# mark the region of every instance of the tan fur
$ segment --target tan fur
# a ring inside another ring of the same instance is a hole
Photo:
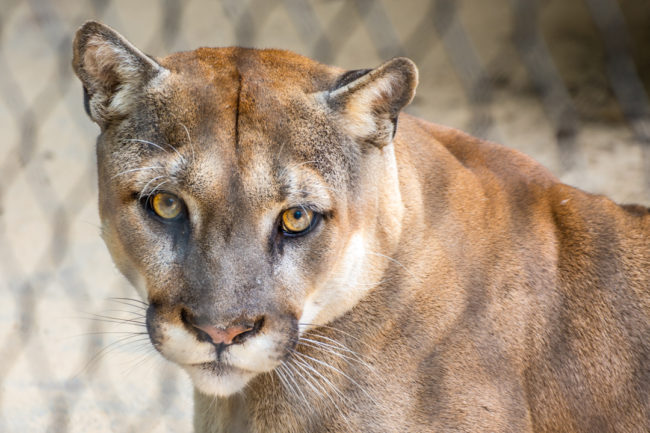
[[[89,114],[103,129],[97,144],[101,217],[104,237],[118,267],[148,299],[147,327],[153,344],[164,356],[187,369],[195,384],[195,426],[197,432],[650,432],[650,212],[642,206],[623,206],[562,184],[541,166],[520,153],[402,114],[397,114],[413,97],[418,76],[414,65],[407,59],[393,59],[373,71],[345,72],[285,51],[203,48],[153,61],[108,27],[90,21],[76,33],[73,65],[87,92]],[[172,224],[156,220],[139,199],[158,190],[180,196],[187,209],[186,218]],[[279,232],[278,217],[287,208],[307,206],[324,216],[310,233],[290,239]],[[197,330],[198,324],[223,329],[249,329],[252,322],[264,324],[250,338],[219,351]]]

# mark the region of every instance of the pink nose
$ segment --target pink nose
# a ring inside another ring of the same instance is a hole
[[[201,326],[197,325],[193,325],[193,326],[209,335],[214,344],[221,344],[230,345],[236,337],[253,330],[253,326],[248,327],[248,326],[237,325],[224,329],[209,325],[205,325]]]

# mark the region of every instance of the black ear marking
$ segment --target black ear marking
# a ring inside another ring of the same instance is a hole
[[[339,77],[332,88],[332,91],[340,88],[350,83],[371,71],[371,69],[361,69],[357,70],[351,70],[346,72]]]
[[[88,116],[91,116],[90,107],[90,96],[86,87],[84,85],[83,88],[83,102],[84,108]]]
[[[391,139],[394,139],[395,136],[397,131],[398,120],[398,116],[395,116],[391,118],[391,121],[393,125],[393,129],[391,137]]]

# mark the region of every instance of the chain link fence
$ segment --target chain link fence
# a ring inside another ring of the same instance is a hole
[[[617,201],[650,204],[650,133],[648,93],[650,86],[650,3],[646,0],[402,0],[248,0],[202,1],[0,0],[0,299],[0,432],[186,432],[191,430],[191,389],[188,379],[154,352],[143,333],[141,310],[120,298],[136,296],[115,270],[100,239],[93,140],[99,131],[83,113],[81,87],[70,67],[72,38],[77,27],[87,19],[99,19],[115,28],[146,52],[156,55],[203,46],[235,45],[288,48],[321,61],[352,69],[372,67],[393,56],[406,55],[419,65],[421,83],[409,113],[523,150],[551,169],[564,181],[590,191],[610,195]]]

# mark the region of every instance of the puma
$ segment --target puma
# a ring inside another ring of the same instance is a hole
[[[410,60],[397,57],[372,70],[343,71],[286,51],[236,48],[202,48],[154,60],[107,26],[88,21],[75,34],[73,68],[83,84],[86,111],[101,130],[97,143],[100,215],[103,237],[116,264],[148,304],[146,323],[152,344],[165,357],[187,371],[195,386],[195,428],[197,432],[650,432],[650,210],[641,206],[623,206],[560,183],[552,174],[523,154],[399,112],[414,98],[418,70]]]

